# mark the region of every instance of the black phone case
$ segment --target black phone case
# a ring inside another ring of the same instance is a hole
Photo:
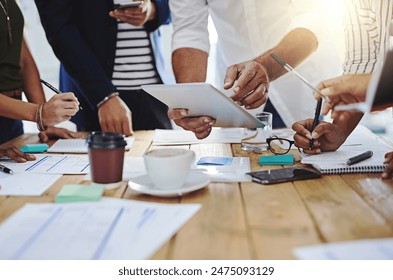
[[[257,183],[264,184],[270,184],[286,182],[310,179],[319,178],[323,175],[321,173],[315,170],[310,169],[302,167],[292,167],[288,168],[269,170],[252,172],[246,173],[252,176],[252,181]]]

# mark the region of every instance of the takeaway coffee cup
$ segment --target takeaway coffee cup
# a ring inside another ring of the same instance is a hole
[[[190,150],[178,148],[170,148],[164,149],[152,150],[144,154],[144,159],[147,173],[155,187],[159,189],[177,189],[183,186],[189,174],[191,166],[195,159],[195,153]]]
[[[121,185],[123,169],[125,148],[126,142],[122,134],[109,132],[93,132],[88,135],[87,141],[90,166],[92,182],[99,184],[105,184],[105,189],[110,189],[118,187]]]

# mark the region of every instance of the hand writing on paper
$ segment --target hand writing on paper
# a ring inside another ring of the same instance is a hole
[[[345,140],[347,136],[347,133],[344,133],[343,129],[338,126],[338,125],[326,122],[321,122],[317,125],[313,131],[310,131],[313,123],[313,119],[308,119],[306,120],[300,121],[293,124],[292,129],[297,133],[294,135],[295,145],[299,148],[303,149],[303,152],[307,154],[317,154],[328,151],[333,151],[339,148]],[[315,139],[311,151],[309,148],[309,143],[311,139]]]
[[[169,118],[173,120],[176,124],[186,130],[193,131],[198,139],[203,139],[210,135],[212,128],[216,121],[216,120],[208,116],[188,117],[188,110],[186,109],[176,108],[178,109],[169,109],[168,114]]]
[[[245,106],[246,109],[255,109],[266,103],[267,99],[269,80],[266,70],[263,65],[255,61],[249,61],[232,65],[228,67],[224,81],[224,89],[229,89],[233,87],[234,94],[230,97],[240,105]]]

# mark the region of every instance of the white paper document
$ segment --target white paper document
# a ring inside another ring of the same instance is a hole
[[[19,163],[11,161],[2,162],[2,164],[13,170],[14,173],[20,173],[24,172],[35,173],[60,174],[85,174],[90,172],[88,156],[84,155],[57,155],[39,154],[35,154],[36,160],[34,161],[28,161],[24,163]]]
[[[147,259],[180,229],[199,209],[201,205],[191,204],[165,204],[141,202],[122,199],[112,199],[106,198],[99,202],[85,203],[55,204],[27,204],[8,219],[0,226],[0,259],[35,259],[42,260],[71,259],[75,260],[88,259]]]
[[[241,140],[246,137],[244,128],[219,128],[213,127],[210,134],[207,138],[198,140],[193,132],[181,129],[169,130],[156,129],[153,138],[153,145],[180,145],[195,144],[218,143],[241,143]],[[273,133],[275,135],[282,138],[293,139],[294,132],[289,129],[282,129],[278,130],[274,130]]]
[[[0,172],[0,196],[40,196],[63,175],[49,174],[34,174],[20,173],[11,175]]]
[[[194,168],[208,176],[211,182],[251,182],[251,176],[245,173],[251,172],[250,161],[249,157],[232,157],[232,162],[228,165],[195,165]]]
[[[240,143],[244,133],[244,128],[212,128],[210,135],[206,138],[201,140],[197,139],[193,132],[181,129],[169,130],[156,129],[153,138],[153,145],[181,145],[185,144],[220,143]]]
[[[393,238],[388,238],[384,239],[373,239],[352,241],[346,242],[334,243],[304,247],[295,248],[294,253],[297,258],[307,260],[393,260]]]
[[[223,166],[213,165],[208,166],[200,165],[195,165],[191,168],[195,171],[199,171],[207,175],[211,182],[251,182],[251,177],[245,174],[251,171],[250,165],[250,161],[248,157],[233,157],[230,165]],[[128,181],[139,176],[143,175],[147,173],[143,157],[126,157],[124,162],[123,177],[123,181]],[[90,180],[90,174],[86,174],[86,180]]]
[[[47,151],[47,152],[52,153],[88,153],[88,147],[86,141],[86,139],[58,139]],[[126,150],[128,151],[132,145],[135,139],[134,137],[127,137],[125,139],[127,143]]]

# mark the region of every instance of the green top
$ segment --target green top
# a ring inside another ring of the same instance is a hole
[[[15,0],[7,0],[8,8],[8,12],[11,23],[11,29],[13,41],[12,45],[9,44],[7,23],[6,15],[0,6],[0,92],[21,88],[22,84],[20,74],[20,62],[21,46],[22,42],[24,21],[23,16]],[[0,0],[5,9],[6,7],[5,2],[6,0]]]

